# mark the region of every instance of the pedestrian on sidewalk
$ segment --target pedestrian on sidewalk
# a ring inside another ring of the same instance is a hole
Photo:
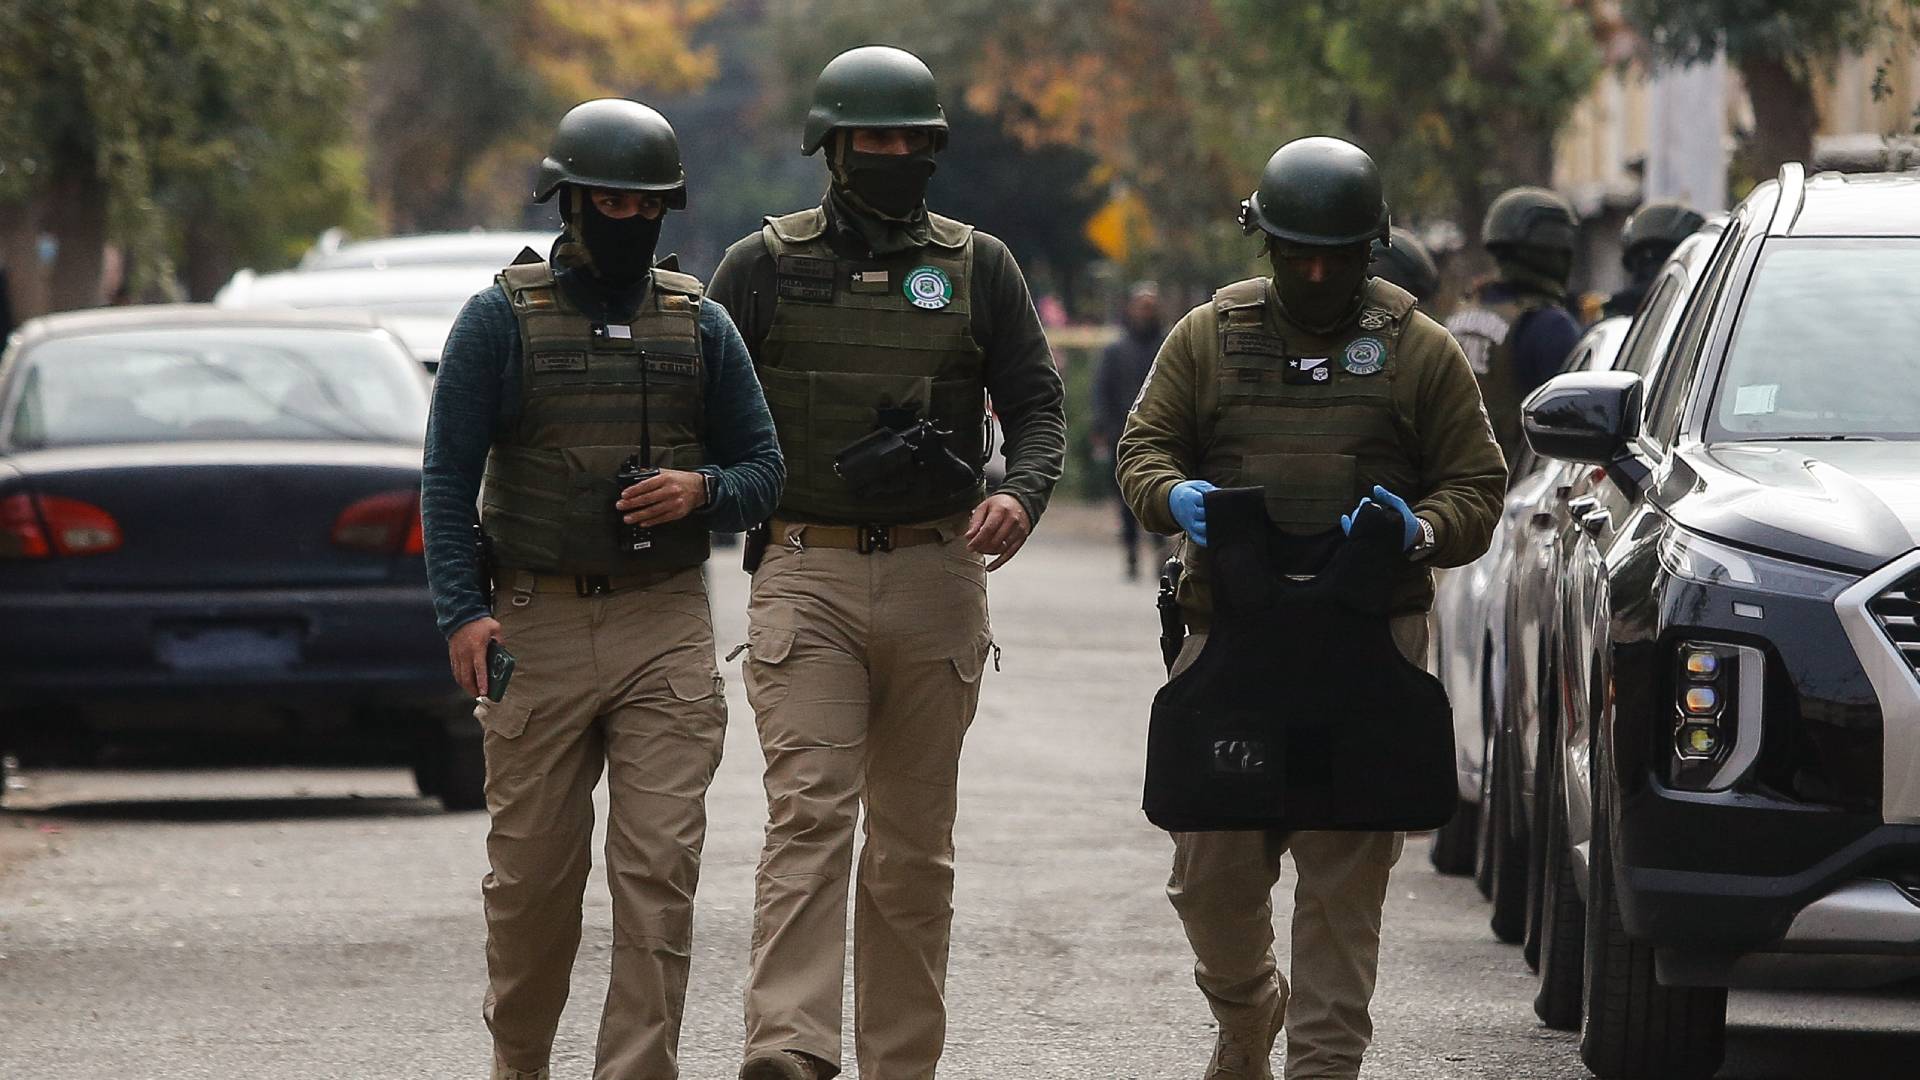
[[[1371,501],[1399,514],[1406,560],[1392,585],[1391,640],[1407,660],[1423,663],[1431,567],[1462,565],[1484,552],[1500,507],[1506,472],[1460,346],[1400,288],[1369,275],[1370,243],[1388,234],[1388,211],[1376,163],[1357,146],[1333,138],[1289,142],[1273,155],[1243,213],[1243,228],[1262,235],[1274,274],[1226,286],[1174,326],[1118,445],[1118,478],[1128,502],[1153,532],[1182,534],[1180,605],[1189,634],[1171,669],[1178,676],[1204,650],[1212,611],[1204,494],[1215,487],[1264,486],[1266,515],[1281,533],[1339,543],[1343,522]],[[1368,1008],[1374,990],[1385,887],[1404,840],[1399,832],[1234,831],[1173,833],[1175,850],[1168,892],[1196,956],[1195,977],[1219,1025],[1208,1080],[1271,1080],[1271,1048],[1284,1026],[1287,1080],[1355,1080],[1373,1033]],[[1272,893],[1284,854],[1292,854],[1298,873],[1292,922],[1291,982],[1280,974],[1273,952]],[[1311,641],[1300,647],[1339,651],[1341,641]]]
[[[673,128],[651,107],[619,98],[579,104],[562,118],[540,173],[535,202],[558,198],[566,230],[546,260],[530,251],[467,304],[451,329],[436,382],[426,441],[422,500],[427,570],[456,681],[475,697],[485,745],[489,872],[483,882],[489,984],[483,1012],[493,1038],[493,1080],[544,1080],[578,945],[595,818],[592,794],[604,768],[609,790],[606,855],[613,910],[612,974],[596,1048],[595,1080],[673,1080],[688,976],[694,895],[704,834],[706,790],[720,760],[726,715],[703,574],[711,529],[742,529],[771,511],[783,474],[771,419],[737,330],[694,278],[653,266],[663,215],[686,204],[684,173]],[[518,662],[504,693],[489,684],[489,644],[503,646]],[[475,546],[476,503],[488,553]]]
[[[1093,460],[1102,477],[1102,485],[1114,498],[1119,518],[1119,538],[1125,560],[1125,571],[1128,581],[1139,579],[1140,530],[1137,518],[1125,502],[1114,479],[1114,452],[1130,409],[1166,336],[1160,294],[1155,282],[1139,282],[1130,289],[1122,323],[1122,335],[1103,350],[1093,384],[1091,445]]]
[[[932,1080],[944,1047],[958,763],[990,647],[985,576],[1021,550],[1060,475],[1065,442],[1061,384],[1023,275],[1002,241],[928,210],[924,193],[949,135],[932,73],[915,55],[874,45],[840,54],[821,71],[804,129],[803,153],[824,152],[831,182],[821,206],[777,217],[729,248],[711,283],[743,331],[772,410],[791,475],[753,574],[745,678],[765,757],[769,821],[757,878],[742,1080],[820,1080],[840,1073],[849,889],[853,892],[854,1040],[861,1073],[877,1080]],[[989,493],[984,479],[988,394],[1005,432],[1006,477]],[[865,835],[856,878],[852,860],[857,822]]]

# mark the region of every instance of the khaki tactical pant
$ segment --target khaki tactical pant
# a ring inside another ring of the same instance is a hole
[[[956,780],[963,737],[974,716],[989,637],[983,564],[958,538],[963,522],[941,524],[942,541],[869,554],[843,549],[805,547],[804,530],[774,540],[753,580],[745,679],[765,755],[769,821],[756,879],[756,908],[746,1000],[747,1051],[796,1050],[821,1059],[833,1074],[840,1066],[847,909],[856,820],[864,808],[863,844],[854,891],[855,1046],[863,1080],[931,1080],[944,1045],[944,991],[952,907]]]
[[[1167,890],[1196,956],[1195,978],[1222,1029],[1255,1030],[1277,1008],[1286,1025],[1286,1080],[1355,1080],[1373,1033],[1369,1007],[1376,979],[1382,913],[1390,871],[1402,852],[1403,834],[1388,832],[1231,832],[1174,833],[1175,855]],[[1291,982],[1279,972],[1272,948],[1274,937],[1272,891],[1279,878],[1281,856],[1291,851],[1298,872],[1292,921]],[[1403,616],[1392,619],[1393,638],[1403,655],[1424,666],[1427,634],[1424,616]],[[1178,673],[1194,662],[1207,639],[1200,633],[1189,638],[1173,670]]]
[[[572,590],[535,591],[531,577],[506,573],[496,603],[504,644],[519,663],[504,699],[475,710],[484,729],[491,871],[483,881],[489,979],[484,1014],[494,1039],[496,1076],[544,1076],[581,934],[583,892],[592,862],[593,790],[606,767],[610,800],[606,852],[614,921],[612,975],[597,1043],[595,1080],[670,1080],[677,1076],[676,1055],[689,969],[693,903],[705,826],[704,795],[721,757],[726,707],[715,662],[710,610],[700,570],[689,570],[658,585],[584,597]]]

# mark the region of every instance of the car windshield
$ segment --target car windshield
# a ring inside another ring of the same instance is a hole
[[[423,437],[427,399],[418,369],[388,337],[376,333],[291,327],[200,327],[137,330],[52,339],[21,355],[20,388],[11,407],[11,444],[20,448],[200,440],[329,440],[409,442]]]
[[[1920,439],[1920,239],[1786,240],[1771,242],[1763,253],[1744,303],[1714,400],[1708,441],[1847,438]]]

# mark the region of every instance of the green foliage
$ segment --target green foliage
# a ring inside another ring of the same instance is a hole
[[[37,0],[0,0],[0,25],[8,26],[8,46],[0,52],[0,201],[22,203],[47,197],[66,184],[105,192],[110,235],[128,250],[137,283],[167,275],[177,255],[181,227],[192,215],[209,214],[231,233],[232,249],[248,256],[284,249],[288,230],[308,231],[314,222],[349,212],[360,183],[341,165],[354,54],[377,0],[70,0],[56,5]]]
[[[1841,53],[1860,51],[1907,25],[1900,16],[1920,12],[1920,0],[1624,0],[1624,13],[1662,58],[1681,63],[1710,60],[1723,48],[1736,64],[1750,55],[1791,60],[1802,67]]]

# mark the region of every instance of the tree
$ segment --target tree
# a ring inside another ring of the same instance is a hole
[[[1660,59],[1683,65],[1710,60],[1722,51],[1742,75],[1754,113],[1754,129],[1746,135],[1742,156],[1742,170],[1755,181],[1774,175],[1785,161],[1809,161],[1819,120],[1813,88],[1827,66],[1842,55],[1882,45],[1913,48],[1920,0],[1625,0],[1625,14]]]
[[[345,114],[355,44],[374,13],[372,0],[75,0],[57,5],[28,0],[0,0],[0,24],[9,27],[8,48],[0,52],[0,242],[20,315],[99,303],[104,246],[110,239],[125,251],[133,290],[171,289],[177,263],[274,248],[289,228],[309,228],[302,207],[333,218],[347,211],[357,187],[353,169],[335,167],[349,132]],[[36,251],[42,232],[52,235],[58,252],[43,280]],[[198,295],[223,274],[218,266],[189,274]]]
[[[592,97],[678,93],[703,85],[716,68],[713,51],[692,44],[692,32],[714,16],[719,0],[393,0],[369,60],[366,107],[370,181],[387,224],[398,231],[456,228],[484,220],[504,221],[519,215],[527,201],[531,177],[552,127],[566,108]]]

